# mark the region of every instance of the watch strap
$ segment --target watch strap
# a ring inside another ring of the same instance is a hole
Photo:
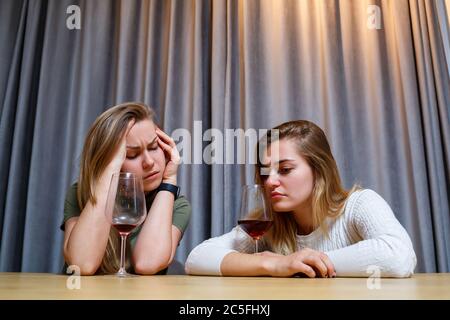
[[[157,190],[160,191],[167,191],[171,192],[174,196],[175,200],[179,197],[180,189],[178,186],[168,183],[161,183]]]

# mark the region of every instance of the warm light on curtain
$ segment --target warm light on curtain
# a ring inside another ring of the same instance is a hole
[[[63,233],[58,229],[61,222],[66,190],[77,178],[79,157],[87,130],[97,116],[108,107],[124,101],[139,100],[155,107],[160,125],[169,132],[182,127],[194,133],[194,121],[201,121],[202,129],[269,128],[289,120],[306,119],[317,123],[327,133],[346,188],[357,182],[380,193],[392,207],[397,217],[410,234],[418,257],[418,271],[450,271],[450,215],[449,211],[450,159],[450,86],[449,81],[450,51],[448,27],[450,0],[235,0],[78,1],[82,15],[80,31],[66,28],[66,8],[74,3],[70,0],[0,0],[0,9],[0,224],[0,271],[60,272],[62,264],[61,248]],[[236,224],[242,184],[253,179],[252,165],[210,165],[202,164],[180,166],[179,181],[182,192],[192,202],[192,220],[177,251],[176,259],[182,262],[193,247],[205,239],[229,231]]]

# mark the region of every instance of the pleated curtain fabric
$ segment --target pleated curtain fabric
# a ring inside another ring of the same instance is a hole
[[[449,1],[407,0],[323,0],[145,1],[1,0],[0,8],[0,271],[60,272],[63,264],[62,250],[63,232],[59,230],[67,188],[77,179],[81,150],[87,130],[99,114],[113,105],[127,101],[141,101],[155,108],[158,122],[168,134],[187,128],[192,137],[191,163],[183,163],[179,170],[179,185],[193,206],[191,222],[177,251],[176,259],[182,264],[192,248],[205,239],[229,231],[237,222],[241,186],[253,180],[253,165],[233,163],[209,163],[208,150],[212,136],[224,137],[222,157],[238,150],[225,137],[227,130],[268,129],[288,120],[305,119],[315,122],[326,131],[346,188],[356,183],[381,193],[411,236],[418,258],[417,272],[450,272],[450,216],[449,212],[450,160]],[[80,29],[69,29],[67,21],[73,13],[67,10],[73,4],[80,8]]]

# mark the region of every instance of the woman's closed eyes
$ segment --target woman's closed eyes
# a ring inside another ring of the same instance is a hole
[[[130,160],[137,158],[141,153],[141,148],[139,147],[127,147],[132,150],[127,152],[126,158]],[[147,148],[148,151],[155,151],[159,149],[160,148],[157,143],[156,140],[155,142],[148,145]]]

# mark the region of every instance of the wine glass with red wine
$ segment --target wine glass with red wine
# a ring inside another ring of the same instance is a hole
[[[258,185],[245,185],[243,188],[240,212],[240,218],[238,221],[238,225],[250,236],[255,240],[255,253],[258,253],[258,240],[269,230],[273,223],[271,208],[264,195],[264,189],[262,185]]]
[[[105,213],[108,220],[118,232],[121,238],[121,249],[120,266],[119,271],[114,275],[121,277],[133,276],[125,271],[125,264],[126,252],[125,252],[127,236],[146,219],[146,208],[142,177],[127,172],[123,172],[113,174],[108,194],[106,210]]]

